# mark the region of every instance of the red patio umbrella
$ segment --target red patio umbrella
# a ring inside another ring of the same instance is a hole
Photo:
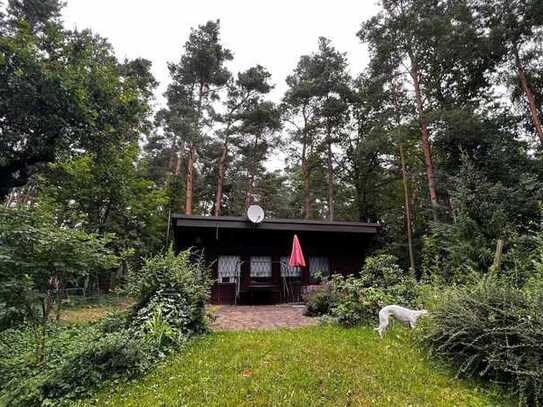
[[[293,240],[292,250],[291,255],[289,261],[289,267],[306,267],[306,265],[305,261],[299,240],[296,234],[295,233]]]

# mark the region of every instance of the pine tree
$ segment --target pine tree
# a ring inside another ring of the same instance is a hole
[[[335,200],[336,191],[334,145],[342,138],[342,129],[348,120],[348,99],[350,91],[350,78],[347,72],[347,61],[345,55],[334,48],[328,39],[321,37],[319,41],[319,49],[317,53],[306,56],[302,56],[293,74],[287,78],[288,89],[283,102],[284,110],[289,121],[294,127],[294,140],[300,143],[302,147],[300,159],[304,184],[304,217],[309,218],[311,210],[310,193],[310,181],[313,164],[309,159],[315,149],[325,156],[327,185],[327,216],[330,221],[334,220]]]
[[[217,132],[222,145],[218,166],[217,185],[214,208],[214,215],[218,217],[221,213],[221,209],[223,198],[224,183],[228,157],[232,138],[240,131],[241,121],[250,109],[266,94],[273,88],[268,82],[271,76],[262,66],[258,65],[238,74],[237,80],[231,80],[228,85],[228,94],[225,103],[225,113],[221,115],[219,120],[224,126]]]
[[[191,215],[193,208],[193,189],[195,173],[195,166],[198,150],[209,136],[205,131],[211,128],[215,120],[214,103],[219,97],[219,91],[227,84],[231,74],[224,65],[233,58],[231,52],[220,44],[220,25],[218,20],[208,22],[191,31],[189,38],[184,47],[184,53],[177,64],[169,64],[169,69],[172,81],[167,90],[166,94],[168,106],[162,114],[168,130],[179,140],[172,144],[177,144],[185,148],[183,152],[186,160],[185,213]],[[180,157],[175,157],[173,167],[178,169]]]
[[[537,102],[534,84],[530,80],[526,67],[532,61],[538,61],[535,63],[541,65],[541,30],[543,26],[543,3],[538,0],[472,0],[472,5],[479,17],[481,26],[488,30],[494,46],[501,54],[505,60],[511,62],[517,75],[519,84],[528,106],[529,115],[533,129],[543,145],[543,129],[541,112]]]

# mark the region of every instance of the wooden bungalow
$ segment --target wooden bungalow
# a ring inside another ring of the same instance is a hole
[[[379,230],[379,224],[351,222],[333,222],[309,220],[266,219],[260,223],[253,223],[244,217],[218,217],[174,214],[171,219],[177,252],[190,247],[201,250],[206,261],[212,265],[212,276],[215,281],[212,290],[212,302],[216,304],[250,304],[292,302],[300,301],[305,288],[315,283],[319,276],[339,273],[345,275],[356,273],[360,271],[368,244]],[[302,269],[289,267],[288,263],[294,234],[298,235],[305,258],[307,267]]]

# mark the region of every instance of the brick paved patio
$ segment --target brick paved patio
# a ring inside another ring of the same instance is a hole
[[[279,305],[241,306],[220,306],[216,314],[217,318],[212,325],[212,328],[216,330],[239,330],[262,329],[293,328],[304,326],[315,325],[319,321],[315,318],[307,317],[303,315],[304,307],[300,305],[285,304]]]

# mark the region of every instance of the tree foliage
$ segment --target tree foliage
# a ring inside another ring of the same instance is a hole
[[[0,290],[0,329],[23,323],[31,327],[35,340],[35,357],[38,364],[45,359],[47,327],[54,304],[59,318],[62,298],[61,291],[65,284],[82,281],[92,273],[113,268],[117,265],[118,258],[107,247],[109,237],[99,238],[80,229],[69,228],[56,225],[52,217],[37,210],[0,208],[1,219],[0,226],[0,278],[2,282]]]
[[[232,52],[222,44],[220,21],[209,21],[192,29],[176,62],[168,64],[171,78],[165,94],[167,104],[151,117],[151,101],[156,84],[146,59],[118,61],[106,40],[89,31],[66,31],[60,18],[61,2],[11,1],[5,9],[0,40],[0,128],[0,187],[9,204],[39,205],[54,214],[59,225],[80,225],[88,233],[116,233],[115,253],[132,253],[130,265],[141,265],[141,256],[158,251],[166,244],[168,214],[177,211],[206,215],[243,215],[250,203],[261,203],[269,216],[381,222],[384,226],[379,242],[411,268],[461,280],[470,272],[484,273],[492,262],[497,238],[506,240],[504,258],[529,250],[531,237],[539,228],[542,174],[539,148],[527,134],[536,129],[541,106],[539,48],[542,23],[539,1],[417,0],[383,0],[378,14],[361,23],[357,36],[369,50],[369,63],[356,78],[350,74],[348,57],[327,38],[319,38],[313,51],[301,56],[286,79],[287,88],[278,105],[273,102],[276,77],[259,64],[231,73]]]
[[[148,76],[144,78],[136,68],[137,63],[148,69],[148,63],[142,60],[120,64],[106,40],[88,31],[66,31],[58,21],[58,2],[11,1],[7,17],[12,19],[12,23],[0,37],[0,160],[0,195],[3,199],[13,187],[24,186],[40,166],[85,151],[99,151],[136,141],[150,109],[147,102],[154,80]],[[34,30],[41,26],[39,33]]]

